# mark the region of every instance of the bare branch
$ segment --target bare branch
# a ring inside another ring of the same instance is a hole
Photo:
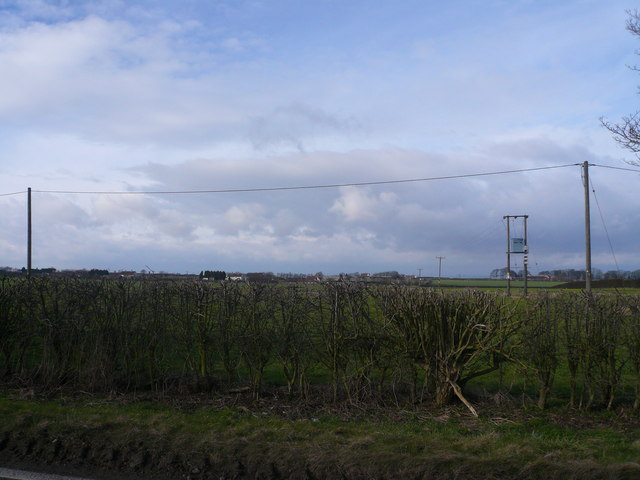
[[[623,117],[620,123],[612,123],[602,118],[600,120],[601,124],[610,131],[615,141],[624,148],[634,153],[637,160],[627,162],[633,165],[640,165],[640,111],[627,117]],[[628,31],[640,38],[640,13],[636,10],[627,10],[628,17],[626,27]],[[638,65],[629,67],[631,70],[640,71]],[[640,51],[636,50],[635,53],[640,55]]]

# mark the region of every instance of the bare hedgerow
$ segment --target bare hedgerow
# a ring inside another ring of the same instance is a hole
[[[275,345],[275,314],[277,302],[274,285],[265,283],[248,283],[243,291],[242,308],[237,320],[238,324],[238,347],[248,375],[253,399],[258,399],[261,392],[264,370],[267,365],[273,361]]]
[[[218,358],[218,347],[215,336],[216,316],[219,307],[213,286],[203,282],[182,282],[178,287],[177,296],[174,306],[173,325],[176,340],[180,345],[181,358],[192,379],[191,389],[208,390],[212,388],[212,373]]]
[[[384,324],[380,321],[380,317],[371,298],[371,291],[360,283],[346,283],[343,290],[344,300],[344,315],[347,337],[347,352],[349,356],[349,364],[344,381],[344,389],[350,402],[371,399],[380,391],[379,379],[384,375],[386,355],[386,338],[387,332]]]
[[[482,292],[434,290],[407,286],[367,286],[361,283],[338,282],[308,286],[213,284],[134,279],[84,280],[41,276],[30,280],[15,278],[0,281],[0,375],[5,384],[29,385],[51,394],[62,388],[100,392],[172,389],[188,375],[200,388],[222,370],[228,382],[248,381],[255,397],[260,394],[265,368],[271,364],[281,369],[291,395],[306,396],[312,369],[328,377],[318,388],[328,387],[335,400],[401,405],[430,398],[442,406],[457,396],[473,411],[465,390],[467,381],[492,371],[509,360],[517,360],[536,376],[539,388],[538,401],[542,408],[549,397],[557,362],[567,362],[571,384],[571,403],[586,408],[599,404],[612,409],[622,386],[622,367],[635,371],[636,409],[640,406],[640,305],[634,296],[564,294],[543,296],[534,303]]]
[[[147,334],[148,330],[143,323],[142,312],[147,298],[144,294],[144,288],[139,281],[128,278],[104,281],[102,305],[99,311],[100,315],[113,320],[106,324],[102,333],[102,337],[108,337],[105,353],[112,356],[114,386],[125,391],[142,388],[146,385],[147,367],[144,354],[148,341]]]
[[[0,379],[13,380],[24,378],[28,363],[27,355],[37,337],[30,299],[30,285],[25,279],[3,278],[0,282],[0,333]]]
[[[282,366],[283,373],[287,383],[287,391],[289,396],[300,395],[306,398],[308,391],[308,373],[316,361],[313,345],[311,318],[312,305],[309,295],[309,289],[295,285],[280,288],[275,291],[275,299],[277,303],[274,320],[275,345],[274,350],[275,356]]]
[[[599,396],[601,401],[608,409],[612,408],[625,360],[620,356],[624,308],[618,296],[613,295],[593,295],[585,294],[583,298],[584,311],[583,309],[580,355],[583,380],[586,392],[586,398],[580,403],[587,409],[591,408]]]
[[[215,318],[215,336],[219,355],[225,375],[227,384],[232,384],[237,377],[239,368],[241,361],[241,354],[239,344],[239,320],[238,318],[242,311],[243,299],[242,286],[234,282],[223,282],[215,288],[215,300],[217,307]]]
[[[371,307],[367,290],[361,283],[338,281],[324,283],[312,296],[313,305],[312,318],[316,343],[316,350],[319,362],[327,368],[330,376],[332,397],[335,402],[343,393],[349,401],[355,401],[363,394],[363,389],[371,378],[371,366],[366,352],[370,349],[371,315]]]
[[[69,317],[77,343],[75,349],[78,363],[74,369],[74,378],[73,383],[89,391],[108,391],[114,388],[120,371],[121,351],[120,339],[123,326],[121,317],[114,315],[114,311],[110,308],[108,291],[112,285],[100,280],[74,281],[69,285],[72,289],[71,293],[78,303],[72,307]]]
[[[44,389],[52,391],[66,385],[78,385],[88,358],[87,354],[91,349],[92,338],[93,334],[86,308],[89,299],[84,295],[90,292],[81,292],[82,286],[80,281],[73,279],[53,280],[45,277],[31,279],[34,298],[34,314],[38,320],[42,339],[40,351],[37,356],[39,360],[38,365],[34,373],[34,378]]]
[[[332,397],[334,402],[338,400],[340,393],[347,386],[346,377],[351,361],[351,356],[349,352],[349,338],[351,334],[351,319],[349,318],[346,297],[355,293],[348,290],[361,287],[344,281],[324,283],[315,293],[312,298],[313,304],[312,317],[316,347],[316,353],[321,364],[328,370],[330,377]]]
[[[383,321],[391,326],[391,336],[395,339],[396,351],[398,355],[398,361],[397,365],[401,378],[408,375],[410,379],[411,397],[413,402],[423,402],[428,388],[427,382],[431,379],[430,371],[432,364],[429,353],[426,349],[428,342],[423,338],[426,333],[426,329],[420,327],[427,324],[423,317],[427,311],[425,305],[431,298],[431,290],[427,291],[421,288],[415,288],[399,285],[378,287],[374,295],[379,308],[383,316]],[[418,386],[419,376],[419,370],[423,375],[424,381],[420,387]]]
[[[572,409],[577,405],[578,397],[578,383],[581,361],[584,331],[583,327],[584,317],[584,308],[585,302],[581,295],[569,294],[564,294],[558,297],[558,301],[563,309],[561,325],[561,341],[564,354],[569,373],[570,395],[569,404]]]
[[[622,334],[623,338],[622,342],[624,346],[635,377],[634,386],[635,397],[633,407],[637,411],[640,407],[640,297],[633,295],[620,296],[625,309],[625,315]]]
[[[560,320],[565,312],[565,303],[562,297],[543,292],[526,304],[526,314],[521,326],[520,335],[521,340],[518,355],[525,371],[532,371],[538,385],[538,395],[537,406],[541,409],[545,408],[551,389],[559,361],[560,349],[560,341],[559,330]]]
[[[160,392],[166,391],[169,386],[168,382],[173,364],[178,355],[174,337],[172,321],[172,306],[178,290],[177,283],[169,281],[144,280],[139,282],[141,301],[138,317],[140,333],[146,340],[139,353],[139,360],[141,364],[141,377],[145,387]]]

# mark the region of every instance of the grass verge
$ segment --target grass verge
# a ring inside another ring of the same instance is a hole
[[[6,393],[0,396],[0,462],[35,462],[45,465],[69,465],[99,476],[109,476],[117,472],[162,478],[259,478],[358,479],[362,478],[471,479],[640,479],[640,435],[637,418],[621,412],[579,413],[563,409],[546,412],[515,410],[511,408],[484,408],[485,414],[476,420],[457,408],[435,412],[424,409],[409,411],[367,411],[345,407],[330,411],[300,411],[280,401],[266,401],[250,404],[231,399],[224,403],[200,402],[135,401],[129,399],[23,400]]]

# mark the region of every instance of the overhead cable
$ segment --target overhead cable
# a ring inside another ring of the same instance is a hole
[[[619,167],[605,165],[591,164],[589,165],[592,166],[603,168],[618,170],[636,172],[636,173],[640,173],[640,169],[636,169]]]
[[[18,191],[20,192],[16,192],[0,194],[0,196],[11,196],[23,194],[28,192],[26,191]]]
[[[167,191],[82,191],[60,190],[39,190],[33,189],[32,192],[37,193],[70,194],[124,195],[185,194],[228,193],[262,192],[271,191],[303,190],[308,189],[321,189],[345,187],[364,186],[395,184],[457,179],[520,173],[561,168],[580,165],[574,163],[561,165],[531,168],[478,173],[409,179],[378,181],[330,184],[298,186],[231,189],[197,190]]]
[[[599,214],[603,227],[610,249],[616,268],[616,271],[620,271],[615,253],[611,239],[607,227],[601,207],[597,197],[595,188],[591,179],[589,181],[594,198],[596,202],[597,207]]]

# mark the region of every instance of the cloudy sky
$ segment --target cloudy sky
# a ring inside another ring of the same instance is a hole
[[[0,0],[0,266],[23,267],[26,263],[26,193],[33,188],[33,267],[147,269],[185,273],[209,269],[314,273],[399,271],[410,274],[437,275],[437,256],[443,256],[443,276],[488,276],[491,270],[505,265],[506,233],[505,215],[529,215],[530,270],[584,267],[583,190],[579,163],[627,168],[634,157],[617,146],[598,119],[616,121],[638,109],[640,76],[628,67],[640,63],[638,40],[625,30],[626,12],[636,6],[631,0],[234,0],[128,1]],[[603,269],[639,269],[640,174],[594,166],[589,169],[595,192],[592,202],[593,267]],[[319,189],[179,194],[98,194],[54,192],[119,192],[254,189],[415,179],[562,166],[568,167],[508,174],[405,183]],[[513,236],[522,236],[522,222],[512,223]],[[515,268],[522,267],[522,256],[514,257]]]

